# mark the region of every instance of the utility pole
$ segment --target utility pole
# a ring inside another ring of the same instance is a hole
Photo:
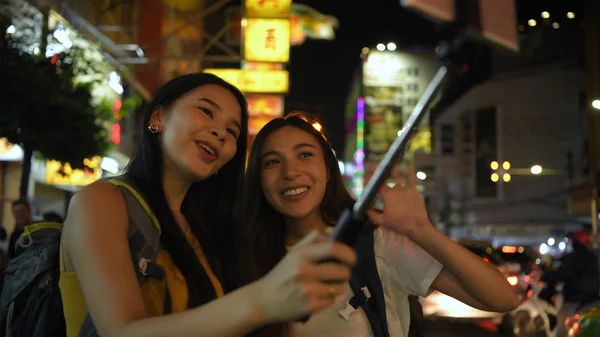
[[[597,61],[600,60],[600,1],[594,0],[586,0],[584,28],[585,26],[585,47],[586,63],[587,85],[587,95],[588,99],[586,103],[588,128],[588,157],[590,174],[596,183],[593,189],[591,204],[592,228],[592,233],[595,237],[598,232],[598,211],[597,207],[598,199],[598,190],[600,175],[600,156],[598,153],[600,150],[600,135],[597,130],[600,126],[600,109],[592,107],[592,102],[596,100],[600,100],[600,63]],[[596,245],[596,249],[600,248]]]

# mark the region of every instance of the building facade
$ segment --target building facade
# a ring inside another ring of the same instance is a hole
[[[569,213],[568,202],[570,184],[584,164],[581,159],[585,154],[585,75],[578,65],[568,62],[545,65],[497,75],[485,82],[474,87],[456,101],[437,118],[434,125],[436,136],[436,151],[435,176],[437,188],[436,205],[440,221],[459,229],[462,236],[482,235],[490,237],[514,230],[512,235],[522,235],[527,227],[533,227],[532,231],[541,235],[564,231],[579,222]]]

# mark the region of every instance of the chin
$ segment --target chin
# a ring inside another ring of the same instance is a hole
[[[311,212],[310,211],[292,210],[286,210],[288,211],[281,212],[284,216],[290,218],[298,220],[305,218],[309,216]]]
[[[200,169],[202,170],[197,169],[189,171],[192,178],[194,182],[202,181],[206,180],[214,175],[213,171],[207,168],[205,169]]]

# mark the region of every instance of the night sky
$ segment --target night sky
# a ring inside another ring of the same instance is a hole
[[[294,2],[308,5],[325,14],[337,17],[340,23],[335,41],[307,40],[302,45],[292,47],[289,67],[291,82],[290,94],[286,97],[286,113],[297,108],[317,115],[321,119],[331,138],[335,149],[339,153],[343,149],[345,100],[350,88],[352,77],[359,66],[361,49],[366,46],[373,48],[380,42],[386,43],[393,42],[397,44],[398,49],[424,42],[435,42],[434,25],[414,14],[408,12],[399,5],[399,0],[345,0],[303,0]]]
[[[293,2],[305,4],[324,14],[337,17],[340,24],[334,41],[308,40],[301,45],[292,47],[290,62],[287,68],[290,72],[291,88],[286,100],[285,112],[300,109],[318,115],[331,137],[335,150],[339,152],[343,149],[344,135],[344,116],[345,100],[350,88],[351,80],[361,61],[360,56],[361,49],[366,46],[372,48],[378,43],[394,42],[400,49],[422,45],[434,47],[439,38],[434,24],[402,7],[399,0],[297,0]],[[565,12],[569,10],[581,13],[581,0],[518,0],[518,21],[523,24],[530,18],[539,19],[541,11],[547,10],[553,13]]]

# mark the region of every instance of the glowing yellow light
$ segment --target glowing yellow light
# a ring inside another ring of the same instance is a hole
[[[548,19],[550,17],[550,13],[546,11],[544,11],[541,13],[541,17],[545,19]]]
[[[493,170],[497,170],[499,166],[499,165],[497,161],[492,161],[490,165],[490,168]]]
[[[213,68],[209,69],[205,69],[204,72],[215,74],[240,89],[241,91],[249,93],[286,93],[289,88],[289,73],[285,70],[253,70],[231,69],[218,69]]]
[[[499,178],[499,175],[497,173],[493,173],[491,176],[492,183],[493,182],[498,182]]]
[[[270,18],[275,17],[280,18],[289,16],[292,2],[292,0],[245,0],[246,17],[251,17]]]
[[[72,169],[69,163],[63,164],[57,161],[51,160],[46,162],[46,183],[52,185],[85,186],[101,178],[102,172],[100,167],[101,157],[96,156],[90,159],[86,159],[82,162],[87,166],[88,166],[93,170],[87,169]]]
[[[7,138],[0,138],[0,155],[3,154],[7,153],[12,150],[13,146],[14,145],[9,142],[8,142]]]
[[[503,164],[503,169],[505,170],[509,170],[511,166],[510,162],[506,161],[504,161]]]
[[[506,182],[510,182],[511,178],[511,175],[507,173],[503,174],[503,181]]]

